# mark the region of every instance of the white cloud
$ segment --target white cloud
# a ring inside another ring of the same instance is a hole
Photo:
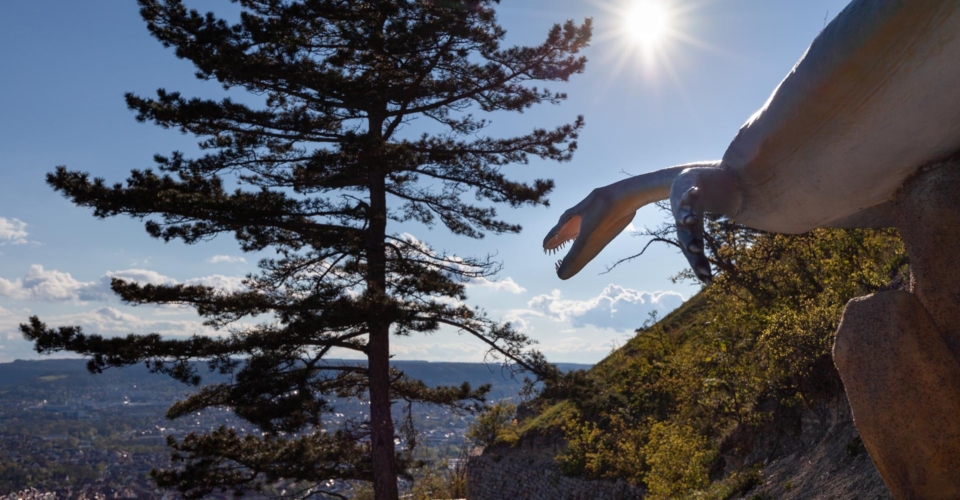
[[[245,278],[236,276],[212,275],[204,277],[189,279],[184,283],[188,285],[203,285],[221,289],[229,293],[240,291],[246,289],[246,285],[243,282]]]
[[[225,263],[233,264],[236,263],[245,263],[247,262],[245,258],[240,256],[235,256],[219,254],[214,256],[207,260],[207,262],[212,264]]]
[[[177,283],[177,280],[154,271],[145,269],[127,269],[129,270],[109,271],[101,278],[101,282],[105,284],[108,290],[112,278],[116,278],[131,282],[135,282],[143,285],[147,284],[160,285],[172,285]]]
[[[91,310],[72,314],[44,315],[41,319],[48,325],[79,325],[88,333],[109,336],[119,335],[157,333],[165,336],[184,337],[195,335],[223,335],[210,326],[203,325],[202,321],[193,319],[168,318],[152,319],[130,314],[114,307],[102,307]],[[29,311],[24,310],[8,316],[0,316],[0,339],[6,339],[0,345],[8,347],[8,351],[17,351],[19,357],[37,357],[32,352],[32,344],[24,340],[17,326],[28,318]]]
[[[614,341],[607,339],[589,339],[573,336],[551,341],[543,345],[542,348],[546,353],[559,354],[578,354],[582,355],[593,354],[597,354],[604,355],[610,353],[616,345]],[[583,359],[584,355],[577,358]]]
[[[115,296],[110,287],[113,277],[140,284],[173,285],[180,282],[175,279],[154,271],[143,269],[132,269],[116,271],[108,271],[99,281],[89,282],[82,282],[75,279],[69,273],[53,270],[47,270],[36,264],[30,267],[23,279],[9,280],[0,277],[0,296],[23,300],[38,300],[52,302],[70,302],[83,303],[91,301],[104,301]],[[244,289],[243,277],[238,277],[219,275],[188,279],[184,283],[190,285],[204,285],[222,289],[228,292],[234,292]]]
[[[525,292],[528,290],[521,286],[510,277],[494,281],[482,277],[471,280],[466,284],[469,286],[488,288],[500,292],[505,292],[515,294],[520,294]]]
[[[409,342],[394,342],[391,346],[391,353],[395,355],[396,359],[419,360],[439,360],[457,362],[478,362],[483,361],[487,350],[486,345],[477,339],[463,335],[459,338],[454,337],[451,332],[446,331],[441,334],[445,336],[446,341],[436,342],[413,341]]]
[[[173,285],[181,283],[175,279],[150,270],[142,269],[121,270],[123,271],[108,272],[101,280],[105,293],[113,294],[110,290],[110,283],[112,278],[118,278],[130,282],[135,282],[139,284],[168,285]],[[203,277],[188,279],[182,283],[189,285],[203,285],[221,289],[227,292],[235,292],[246,288],[242,283],[245,278],[236,276],[212,275]]]
[[[508,311],[501,319],[502,322],[508,322],[519,332],[528,334],[534,331],[534,327],[527,318],[531,316],[538,317],[543,317],[544,313],[536,310],[526,309],[513,309]]]
[[[54,270],[46,270],[40,265],[31,265],[24,278],[11,281],[0,277],[0,295],[12,298],[26,300],[39,300],[52,302],[75,301],[85,300],[80,297],[96,286],[97,282],[81,282],[73,278],[70,274]]]
[[[553,290],[550,294],[538,295],[528,302],[528,306],[558,321],[570,322],[576,327],[591,325],[601,328],[608,328],[617,331],[627,331],[639,328],[648,317],[650,312],[656,311],[662,316],[671,311],[683,303],[683,296],[675,292],[648,292],[634,290],[611,284],[604,289],[599,296],[582,301],[564,299],[559,290]]]
[[[529,334],[533,332],[534,328],[527,319],[519,316],[504,316],[502,321],[510,323],[513,329],[520,333]]]
[[[114,307],[106,306],[76,313],[64,314],[41,314],[41,318],[48,326],[75,325],[81,326],[86,333],[103,335],[109,337],[120,335],[157,333],[167,338],[185,338],[193,335],[222,336],[225,332],[203,324],[201,320],[179,308],[180,317],[165,315],[158,317],[141,316],[144,310],[133,310],[134,314],[126,312],[127,308],[123,306]],[[0,311],[0,363],[12,361],[16,359],[38,359],[32,343],[25,340],[19,330],[18,325],[25,322],[33,312],[27,308]],[[75,353],[66,352],[43,357],[57,358],[64,357],[77,357]],[[235,324],[233,328],[241,328],[244,326]]]
[[[82,326],[86,332],[107,335],[111,335],[135,333],[139,334],[156,333],[167,336],[188,336],[196,334],[210,335],[218,333],[213,328],[203,325],[201,321],[191,320],[176,320],[172,319],[154,320],[144,318],[124,312],[114,307],[102,307],[87,312],[44,318],[46,323],[61,325],[65,324]]]
[[[26,230],[27,224],[15,218],[8,219],[4,217],[0,217],[0,246],[7,244],[28,244],[27,238],[28,234]]]

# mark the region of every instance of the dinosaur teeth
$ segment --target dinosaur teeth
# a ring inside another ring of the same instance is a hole
[[[549,255],[553,255],[562,250],[567,246],[567,244],[575,240],[576,237],[559,242],[556,246],[550,247],[544,247],[543,249],[545,254]],[[562,259],[556,262],[555,266],[558,270],[562,262]]]
[[[556,261],[555,266],[555,270],[558,271],[563,261],[561,258],[560,260]]]

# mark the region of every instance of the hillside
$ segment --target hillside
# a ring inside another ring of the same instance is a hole
[[[588,371],[571,373],[548,385],[540,396],[518,412],[518,424],[506,427],[498,440],[484,452],[502,463],[535,463],[548,476],[553,469],[564,477],[591,482],[585,491],[606,491],[604,485],[626,483],[650,498],[797,498],[890,498],[855,431],[839,377],[831,358],[832,340],[845,303],[851,298],[906,283],[907,262],[899,237],[892,231],[818,231],[796,236],[760,234],[729,226],[714,225],[712,257],[722,272],[714,283],[662,320],[644,325],[628,343]],[[475,469],[474,479],[499,473],[488,463]],[[541,484],[537,494],[549,496]]]

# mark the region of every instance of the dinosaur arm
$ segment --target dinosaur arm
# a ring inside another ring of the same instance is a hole
[[[706,284],[711,284],[712,274],[709,262],[704,253],[704,232],[703,225],[705,212],[720,214],[733,218],[737,216],[741,208],[742,196],[739,180],[734,172],[717,166],[685,169],[673,182],[670,195],[671,209],[676,221],[677,236],[682,252],[687,259],[698,278]]]
[[[668,199],[675,179],[685,170],[698,167],[715,166],[716,162],[696,163],[670,167],[644,174],[635,175],[601,188],[608,191],[607,195],[615,205],[614,210],[624,212],[635,212],[646,205]]]

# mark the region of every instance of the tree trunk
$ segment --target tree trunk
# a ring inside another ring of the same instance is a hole
[[[370,420],[374,491],[376,500],[398,500],[397,468],[394,439],[394,426],[391,409],[389,361],[390,357],[389,338],[391,322],[382,312],[388,302],[386,295],[386,270],[385,241],[387,212],[386,207],[385,178],[373,171],[370,186],[370,221],[368,229],[367,260],[368,269],[367,292],[371,305],[369,326],[368,359],[369,392],[370,402]],[[371,135],[376,134],[382,127],[377,123],[371,123]]]
[[[371,430],[371,439],[374,476],[374,490],[376,500],[398,500],[397,480],[397,469],[394,439],[394,425],[391,412],[391,401],[389,389],[389,324],[371,327],[368,356]]]

